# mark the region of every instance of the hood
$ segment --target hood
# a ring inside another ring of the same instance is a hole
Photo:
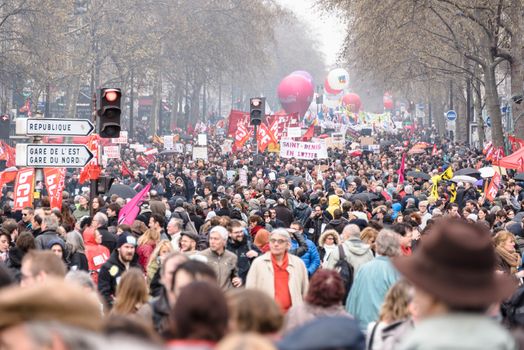
[[[394,203],[392,206],[392,208],[394,212],[398,212],[401,211],[402,205],[399,203]]]
[[[340,243],[340,237],[338,233],[334,230],[327,230],[323,232],[320,237],[318,243],[319,246],[323,246],[328,235],[332,234],[334,238],[335,244],[338,246]]]
[[[98,245],[95,240],[95,231],[94,229],[89,227],[85,229],[82,235],[83,236],[84,244],[87,245]]]
[[[295,210],[300,211],[305,211],[310,207],[305,203],[299,203],[295,208]]]
[[[53,239],[51,240],[50,240],[46,247],[47,249],[51,249],[52,247],[53,246],[57,244],[61,246],[63,251],[65,250],[65,243],[60,239]]]
[[[359,240],[355,239],[351,239],[345,242],[344,243],[344,244],[349,251],[353,254],[359,256],[361,256],[365,254],[369,251],[370,251],[370,246]]]
[[[336,195],[330,195],[328,198],[328,206],[331,207],[338,207],[340,204],[340,198]]]

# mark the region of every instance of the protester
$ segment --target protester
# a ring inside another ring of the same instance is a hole
[[[110,309],[115,301],[115,297],[117,282],[121,277],[124,272],[133,267],[141,268],[137,262],[137,258],[135,254],[136,244],[136,238],[129,233],[124,233],[118,237],[117,247],[106,262],[101,266],[98,278],[98,288],[106,303],[108,308]]]
[[[392,231],[383,229],[378,235],[376,242],[377,256],[372,260],[360,266],[356,273],[354,281],[346,302],[346,310],[358,320],[361,329],[365,330],[370,322],[374,321],[378,318],[380,307],[384,301],[385,296],[390,287],[399,279],[399,275],[391,263],[390,259],[400,255],[400,239],[398,234]]]
[[[484,314],[492,303],[496,303],[508,297],[514,289],[515,283],[508,275],[495,273],[496,265],[495,254],[488,229],[480,225],[466,223],[458,219],[446,219],[445,224],[435,224],[412,256],[392,260],[395,266],[415,287],[414,301],[417,306],[419,320],[413,332],[407,335],[398,348],[402,350],[415,348],[434,349],[453,348],[457,346],[481,349],[516,349],[516,344],[508,331]],[[451,267],[449,260],[454,262]]]
[[[304,300],[304,304],[296,305],[292,306],[286,315],[283,332],[288,333],[295,328],[319,317],[332,316],[344,316],[351,317],[345,310],[342,304],[345,293],[345,287],[341,278],[337,272],[332,270],[318,270],[311,279],[308,290]]]
[[[143,272],[139,269],[135,268],[130,268],[123,273],[117,286],[115,296],[115,300],[111,312],[117,314],[121,314],[125,315],[134,314],[139,310],[141,306],[147,302],[149,293],[146,281],[145,281]]]
[[[55,278],[62,279],[65,277],[67,270],[63,260],[51,251],[44,251],[30,250],[24,257],[22,261],[21,272],[21,281],[20,285],[23,287],[28,287],[37,284],[43,283],[50,278]]]
[[[287,252],[291,247],[291,238],[287,230],[281,229],[277,229],[271,232],[270,241],[270,251],[255,259],[247,276],[246,288],[252,288],[262,290],[275,299],[281,308],[286,311],[293,305],[301,304],[308,287],[308,277],[307,270],[303,261],[299,258]]]

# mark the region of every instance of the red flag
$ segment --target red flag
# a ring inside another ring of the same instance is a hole
[[[258,129],[257,130],[257,140],[260,152],[264,152],[268,145],[271,143],[277,144],[278,143],[270,129],[269,129],[265,123],[261,123]]]
[[[509,134],[508,139],[510,142],[512,147],[512,151],[514,152],[523,147],[524,147],[524,140],[517,138]]]
[[[406,155],[404,152],[403,154],[400,167],[397,173],[398,173],[399,176],[398,183],[402,184],[403,182],[404,184],[404,177],[405,163],[405,159]]]
[[[489,201],[493,201],[497,195],[500,183],[501,178],[499,173],[495,173],[490,183],[486,192],[486,197]]]
[[[79,183],[82,184],[87,180],[95,180],[99,178],[101,172],[101,168],[98,162],[99,137],[99,136],[95,134],[90,136],[87,146],[92,153],[93,153],[93,157],[91,161],[81,170],[79,178]]]
[[[433,147],[432,151],[431,156],[436,156],[438,154],[438,150],[437,149],[436,144],[434,144]]]
[[[45,179],[45,183],[47,191],[49,196],[50,202],[50,206],[52,209],[56,208],[61,210],[62,206],[62,193],[64,189],[65,183],[66,168],[44,168]]]
[[[314,135],[314,127],[316,126],[312,123],[309,127],[304,135],[303,134],[302,141],[309,141]]]
[[[138,155],[136,159],[138,164],[143,167],[146,168],[148,167],[148,163],[146,159],[143,155]]]
[[[235,134],[235,148],[238,149],[242,148],[249,138],[250,138],[251,134],[248,130],[243,124],[239,124]]]
[[[122,177],[129,176],[132,178],[134,178],[134,176],[132,172],[128,167],[125,162],[122,162],[121,167]]]
[[[34,187],[34,168],[25,168],[19,170],[17,175],[15,184],[14,189],[14,205],[13,210],[21,210],[26,207],[32,207]]]
[[[492,142],[488,142],[484,147],[482,153],[485,155],[487,155],[490,150],[492,150],[493,147]]]

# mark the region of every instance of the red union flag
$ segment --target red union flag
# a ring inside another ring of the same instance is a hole
[[[99,136],[94,134],[90,136],[90,140],[88,141],[87,146],[92,153],[93,157],[91,161],[81,170],[79,178],[79,183],[82,184],[87,180],[95,180],[99,178],[101,171],[100,166],[98,162]]]
[[[34,168],[24,168],[19,170],[16,179],[14,190],[14,205],[13,210],[21,210],[26,207],[32,207],[33,196],[34,182],[33,180],[34,176]]]
[[[496,197],[498,193],[501,177],[499,173],[495,173],[487,189],[486,193],[486,197],[489,201],[493,201]]]
[[[298,114],[293,114],[277,113],[277,114],[265,116],[265,122],[270,128],[278,142],[280,140],[285,129],[289,127],[295,127],[299,126],[300,120]],[[228,130],[227,135],[234,138],[240,125],[244,126],[248,131],[252,132],[253,128],[250,124],[250,117],[249,113],[237,110],[231,110],[228,120]]]
[[[57,208],[57,209],[61,210],[62,206],[62,193],[64,189],[65,183],[66,168],[44,168],[45,179],[45,183],[48,194],[50,201],[50,207],[53,209]]]
[[[235,148],[238,149],[242,148],[243,146],[251,136],[251,132],[242,124],[239,124],[235,134]]]
[[[277,144],[278,142],[275,138],[273,132],[269,129],[265,123],[261,123],[258,129],[257,130],[257,139],[259,150],[260,152],[264,152],[267,147],[271,143]]]

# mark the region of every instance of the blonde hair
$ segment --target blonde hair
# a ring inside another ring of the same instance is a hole
[[[374,244],[378,235],[379,231],[371,227],[365,227],[360,233],[360,239],[364,242],[366,243],[374,246]]]
[[[147,270],[147,277],[151,280],[153,279],[154,275],[159,268],[159,263],[158,265],[157,258],[159,257],[160,253],[163,248],[168,248],[169,252],[169,253],[173,252],[173,247],[171,241],[167,240],[161,240],[156,246],[152,253],[151,254],[148,262],[146,272]]]
[[[151,242],[157,243],[160,239],[160,232],[151,229],[147,229],[138,239],[138,242],[137,242],[139,246]]]
[[[500,231],[492,238],[494,246],[497,247],[503,245],[510,237],[515,243],[516,238],[515,238],[514,234],[508,231],[502,230],[504,231]]]
[[[118,314],[133,314],[137,311],[139,306],[140,306],[148,301],[148,287],[143,272],[137,268],[131,268],[122,275],[119,283],[117,286],[114,306],[111,312]]]
[[[380,311],[379,320],[388,323],[406,319],[410,317],[410,313],[408,307],[412,299],[412,285],[408,282],[404,280],[400,280],[393,285],[388,291],[386,295]]]

